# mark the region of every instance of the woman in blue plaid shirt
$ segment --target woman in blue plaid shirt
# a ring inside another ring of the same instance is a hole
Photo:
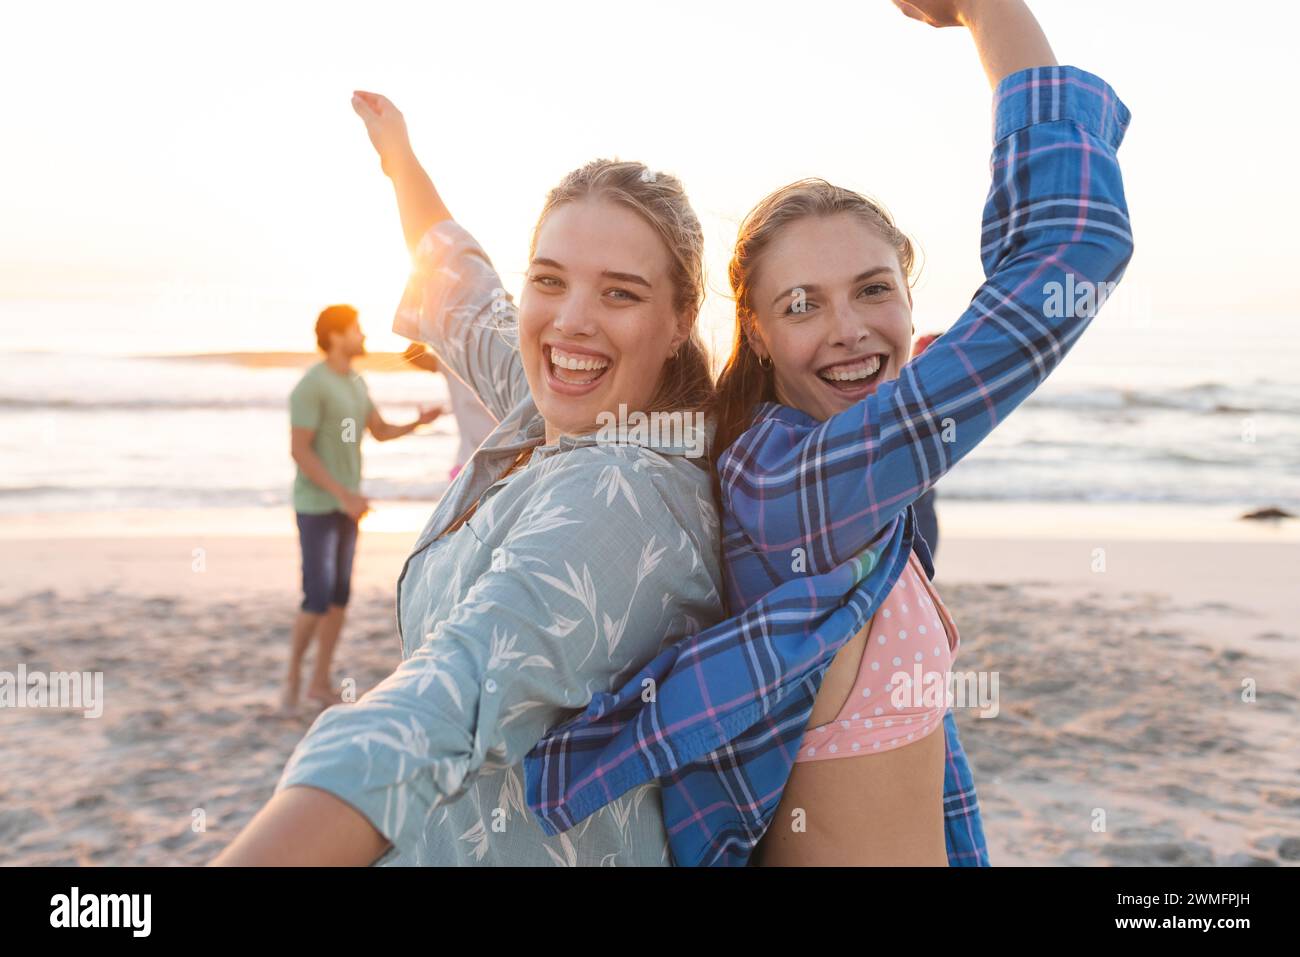
[[[980,248],[986,277],[963,316],[917,360],[908,364],[911,336],[910,245],[884,210],[863,197],[819,180],[797,182],[769,196],[746,218],[729,271],[738,313],[733,350],[719,382],[718,473],[727,597],[735,617],[667,649],[615,694],[597,696],[584,714],[552,730],[525,760],[529,803],[549,833],[564,830],[645,779],[663,779],[665,816],[677,864],[806,864],[983,865],[988,863],[973,782],[947,701],[937,709],[945,734],[912,735],[891,749],[803,761],[805,737],[834,718],[859,718],[864,733],[877,712],[852,705],[877,659],[875,614],[890,615],[888,600],[928,558],[911,506],[1039,385],[1086,328],[1101,297],[1063,314],[1046,306],[1054,287],[1110,290],[1127,267],[1133,244],[1116,153],[1131,114],[1102,79],[1075,67],[1059,66],[1035,19],[1021,0],[894,0],[905,14],[933,25],[969,27],[994,93],[994,152]]]
[[[762,414],[759,403],[777,403],[821,423],[850,409],[899,376],[911,353],[913,245],[883,206],[851,190],[813,178],[790,184],[764,198],[743,221],[728,272],[738,309],[734,347],[719,381],[720,421],[716,448],[727,451],[725,471],[742,479],[720,490],[726,519],[728,597],[733,607],[745,607],[789,575],[771,568],[784,558],[795,567],[808,552],[808,536],[791,528],[795,503],[820,496],[825,469],[802,467],[815,447],[811,436],[776,451],[789,437]],[[825,668],[780,806],[751,863],[769,865],[946,866],[943,789],[948,734],[960,752],[955,725],[945,729],[946,702],[894,695],[893,676],[912,670],[914,654],[923,667],[945,676],[951,669],[959,639],[941,602],[911,560],[871,619],[853,634]],[[898,2],[906,14],[939,26],[969,25],[994,90],[1008,70],[1056,65],[1054,54],[1032,14],[1022,2]],[[836,468],[857,470],[857,509],[868,508],[876,469],[869,446],[860,446]],[[757,487],[787,468],[791,476],[779,502]],[[907,505],[919,488],[898,489],[897,504]],[[755,497],[769,507],[758,513],[745,507]],[[776,440],[768,447],[755,432],[765,430]]]

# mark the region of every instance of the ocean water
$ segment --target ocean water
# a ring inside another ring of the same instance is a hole
[[[942,497],[972,501],[1175,503],[1253,508],[1273,505],[1300,512],[1300,339],[1290,318],[1186,322],[1174,320],[1106,323],[1105,310],[1050,380],[938,485]],[[29,324],[20,337],[9,336],[0,379],[0,513],[67,512],[131,509],[287,507],[294,468],[289,456],[288,394],[302,372],[297,368],[256,368],[228,362],[139,357],[87,349],[90,336],[61,336],[41,350]],[[459,440],[449,414],[419,434],[386,443],[364,439],[364,491],[379,502],[428,501],[443,493]],[[420,404],[447,401],[442,376],[411,372],[367,372],[371,394],[389,421],[409,421]]]
[[[5,360],[0,406],[0,512],[57,512],[109,510],[288,506],[295,469],[289,453],[288,395],[304,371],[298,368],[250,368],[230,363],[51,353],[12,354]],[[362,444],[364,492],[381,501],[428,500],[443,494],[459,443],[454,418],[448,414],[414,434],[381,444],[366,434]],[[388,422],[412,421],[420,404],[449,403],[443,377],[424,373],[366,373],[372,398]]]

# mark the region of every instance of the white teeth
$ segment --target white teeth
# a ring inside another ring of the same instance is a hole
[[[878,355],[870,357],[859,364],[848,367],[838,367],[830,371],[819,373],[823,378],[833,381],[853,381],[868,378],[879,370],[882,358]]]
[[[590,357],[582,357],[572,354],[565,353],[552,346],[551,351],[551,361],[558,367],[576,371],[592,371],[604,369],[609,365],[609,360]]]

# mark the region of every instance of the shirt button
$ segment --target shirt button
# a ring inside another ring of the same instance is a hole
[[[497,685],[494,679],[488,678],[483,686],[488,693],[494,693],[497,689]]]

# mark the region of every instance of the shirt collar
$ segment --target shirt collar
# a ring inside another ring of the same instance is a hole
[[[545,444],[545,421],[531,398],[525,400],[527,406],[521,417],[524,423],[509,445],[533,448],[532,459],[539,459],[580,447],[595,445],[614,445],[619,444],[638,445],[666,456],[678,456],[696,460],[699,465],[707,468],[708,454],[716,429],[715,417],[705,415],[704,442],[698,443],[692,426],[686,426],[689,431],[682,435],[680,443],[672,443],[659,436],[659,441],[641,440],[634,431],[626,434],[624,441],[616,442],[601,439],[598,432],[575,436],[562,434],[554,443]],[[702,447],[704,454],[698,454]]]
[[[752,427],[768,420],[776,420],[788,425],[796,426],[813,427],[820,425],[822,421],[802,411],[783,404],[771,401],[763,401],[758,404],[749,426]]]

